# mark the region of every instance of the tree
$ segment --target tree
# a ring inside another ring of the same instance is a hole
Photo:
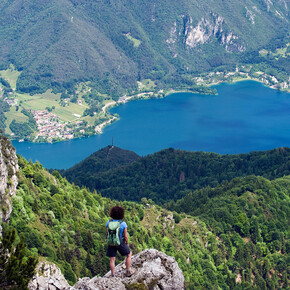
[[[88,231],[87,233],[83,233],[83,245],[84,249],[88,251],[89,252],[94,246],[94,241],[92,231]]]
[[[10,288],[13,289],[28,289],[27,286],[32,277],[33,277],[35,268],[38,261],[37,258],[31,256],[27,257],[25,256],[26,248],[23,237],[22,237],[19,243],[15,246],[14,246],[17,234],[15,229],[11,228],[4,232],[3,237],[0,246],[0,289],[6,289]]]

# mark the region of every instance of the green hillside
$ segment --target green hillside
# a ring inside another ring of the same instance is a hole
[[[108,219],[109,209],[117,202],[102,197],[95,192],[91,193],[86,189],[70,184],[55,170],[51,175],[38,163],[33,164],[20,157],[19,162],[21,173],[21,177],[17,193],[13,200],[13,211],[8,225],[15,228],[24,238],[28,246],[30,254],[42,256],[49,260],[57,263],[70,283],[75,283],[78,277],[101,275],[109,271],[109,260],[106,256],[105,241],[105,225]],[[128,232],[130,236],[130,245],[134,254],[146,248],[155,248],[161,250],[170,255],[175,256],[184,274],[188,285],[211,285],[211,281],[204,281],[206,277],[202,270],[211,267],[216,275],[225,283],[225,277],[213,266],[214,262],[210,251],[205,245],[209,243],[209,238],[213,235],[199,218],[194,218],[187,215],[178,215],[153,204],[144,199],[142,204],[126,202],[118,203],[126,208],[125,220],[128,225]],[[198,254],[201,264],[198,269],[194,269]],[[193,277],[192,272],[200,272],[200,278]],[[189,258],[192,262],[186,263]],[[117,261],[121,261],[120,256]]]
[[[186,82],[188,86],[194,85],[190,78],[184,76],[212,70],[216,68],[235,68],[236,64],[249,62],[253,64],[262,62],[278,71],[286,71],[285,59],[259,57],[258,51],[262,49],[273,50],[286,45],[287,28],[289,16],[286,1],[264,1],[254,0],[242,1],[234,0],[229,2],[220,0],[200,1],[181,0],[177,2],[172,0],[161,1],[149,0],[138,2],[128,0],[122,1],[63,0],[37,1],[5,0],[0,3],[1,14],[0,23],[0,64],[2,68],[8,68],[11,62],[21,73],[17,81],[17,89],[24,92],[43,92],[52,87],[59,90],[71,88],[77,82],[92,80],[97,89],[114,97],[119,96],[127,90],[136,87],[136,80],[151,79],[160,87],[169,84],[178,87]]]
[[[290,229],[289,225],[290,207],[290,176],[270,181],[261,177],[250,176],[245,178],[238,178],[234,179],[230,182],[225,182],[220,186],[216,188],[205,188],[189,194],[175,203],[170,202],[167,206],[171,209],[175,208],[178,212],[187,213],[200,218],[224,241],[230,246],[235,239],[235,253],[230,251],[226,252],[228,257],[234,257],[236,264],[232,264],[236,272],[245,283],[244,286],[250,287],[253,282],[253,272],[259,289],[289,289],[289,281],[290,243],[289,239]],[[273,281],[278,278],[277,271],[281,272],[280,277],[283,281],[280,287]],[[278,264],[273,268],[271,264],[274,260]],[[277,255],[278,252],[283,255]]]
[[[289,198],[290,178],[286,177],[271,181],[261,177],[247,177],[236,179],[217,188],[198,191],[175,204],[167,204],[168,207],[178,210],[178,214],[160,207],[144,198],[140,204],[126,201],[118,203],[126,208],[126,220],[130,237],[130,245],[134,254],[150,246],[175,257],[184,273],[187,289],[281,289],[287,287],[287,268],[290,250],[288,217],[289,213]],[[108,269],[108,259],[105,255],[105,223],[108,219],[109,208],[116,202],[69,183],[56,171],[50,174],[38,163],[33,164],[20,157],[19,161],[21,176],[16,197],[13,198],[13,211],[8,225],[15,228],[24,238],[28,246],[30,255],[41,256],[58,264],[70,283],[74,283],[78,277],[104,274]]]
[[[10,138],[27,140],[33,142],[54,142],[100,134],[105,126],[117,120],[118,116],[109,114],[105,106],[109,103],[116,105],[133,99],[164,96],[175,91],[185,91],[206,94],[215,94],[216,90],[210,88],[213,84],[248,79],[256,80],[276,89],[289,91],[290,56],[289,19],[288,7],[286,1],[254,0],[241,1],[205,0],[200,1],[184,0],[177,1],[169,0],[164,1],[147,0],[139,3],[129,0],[120,1],[66,0],[38,1],[6,0],[0,2],[0,109],[0,127]],[[32,111],[34,119],[28,119],[25,111]],[[40,119],[38,110],[44,116]],[[50,131],[45,127],[50,124]]]
[[[75,184],[80,184],[79,180],[86,178],[86,176],[99,173],[125,165],[132,163],[140,158],[137,154],[131,151],[122,149],[118,147],[114,146],[107,146],[102,149],[97,151],[79,163],[75,165],[71,168],[65,171],[65,175],[69,177],[70,180],[74,180]],[[59,172],[64,173],[64,170]]]
[[[214,188],[206,187],[191,192],[176,202],[172,200],[161,207],[149,199],[143,197],[139,203],[128,201],[119,202],[102,196],[95,191],[91,192],[87,189],[70,183],[56,171],[50,173],[39,163],[29,162],[22,157],[18,156],[19,173],[17,171],[18,183],[16,195],[11,197],[13,203],[12,212],[7,222],[0,224],[3,228],[3,236],[0,240],[0,288],[18,285],[18,289],[25,289],[37,259],[41,260],[46,259],[57,264],[71,284],[75,283],[79,277],[101,275],[109,271],[109,260],[106,256],[105,225],[107,221],[110,208],[118,203],[126,209],[125,220],[128,225],[130,246],[134,254],[148,248],[155,248],[175,257],[184,274],[187,289],[288,289],[290,243],[289,239],[290,175],[278,178],[274,178],[283,167],[276,164],[280,153],[287,154],[287,149],[280,149],[267,152],[257,152],[245,156],[254,164],[260,164],[259,173],[272,178],[272,180],[253,175],[226,181]],[[113,154],[108,158],[103,158],[112,152],[111,147],[107,147],[92,156],[99,156],[99,160],[107,160],[114,167],[128,158],[119,159]],[[5,165],[13,161],[13,168],[17,167],[12,155],[4,155],[0,157],[4,165],[0,172],[12,175],[13,169],[6,169]],[[1,152],[5,153],[10,145],[8,139],[1,136]],[[0,199],[1,212],[7,212],[7,202],[1,194]],[[116,148],[116,152],[124,156],[136,156],[131,152]],[[7,257],[6,248],[13,254]],[[10,177],[7,184],[13,184]],[[118,256],[117,263],[123,259]],[[260,155],[264,156],[262,164]],[[166,150],[159,153],[164,154]]]
[[[212,153],[182,151],[178,150],[170,149],[163,150],[154,154],[143,157],[127,165],[101,172],[99,170],[97,166],[83,166],[86,164],[95,164],[92,157],[87,158],[85,163],[80,163],[72,168],[61,173],[69,180],[80,186],[84,185],[92,190],[96,190],[104,196],[120,200],[127,200],[140,201],[142,197],[149,198],[159,204],[163,204],[164,201],[176,200],[185,196],[188,192],[208,186],[214,187],[224,181],[229,181],[236,177],[251,175],[263,176],[270,179],[281,177],[290,174],[290,149],[286,147],[267,151],[253,152],[247,154],[223,155]],[[106,160],[103,160],[103,164],[106,164]]]

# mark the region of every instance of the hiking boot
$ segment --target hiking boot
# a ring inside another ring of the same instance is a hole
[[[129,277],[133,275],[136,271],[134,268],[129,269],[131,270],[126,270],[125,275],[125,276]]]

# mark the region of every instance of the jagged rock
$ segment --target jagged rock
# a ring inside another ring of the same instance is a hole
[[[61,272],[61,271],[55,264],[47,262],[41,262],[37,265],[36,269],[36,273],[32,279],[31,280],[28,286],[29,289],[38,290],[58,290],[71,289],[70,285],[68,283]]]
[[[86,289],[90,290],[97,289],[116,289],[120,290],[132,287],[143,289],[176,289],[174,290],[184,289],[184,278],[182,272],[174,258],[154,249],[147,249],[132,257],[132,267],[137,271],[130,277],[125,277],[125,264],[124,262],[118,265],[115,270],[115,277],[111,278],[111,273],[109,272],[102,278],[94,278],[90,280],[80,280],[74,287],[74,289]]]
[[[99,277],[95,277],[91,279],[85,278],[81,280],[72,288],[70,289],[87,290],[94,290],[111,289],[122,290],[126,290],[126,288],[121,279],[116,277],[106,278]]]
[[[122,263],[116,266],[115,273],[115,277],[111,277],[111,273],[109,271],[104,277],[84,278],[80,279],[73,287],[68,286],[67,282],[65,281],[58,268],[54,265],[54,267],[45,265],[44,270],[45,278],[38,273],[31,281],[29,285],[30,290],[50,289],[69,290],[94,290],[113,289],[117,290],[134,289],[150,289],[157,290],[161,289],[168,290],[180,290],[184,289],[184,278],[182,272],[174,258],[154,249],[147,249],[132,257],[132,267],[137,271],[130,277],[125,277],[125,262]],[[41,269],[41,264],[37,269]],[[55,281],[59,282],[57,285]]]
[[[223,17],[214,13],[211,13],[207,16],[202,18],[196,23],[190,15],[181,15],[183,25],[178,27],[176,20],[174,23],[169,32],[169,37],[166,41],[171,51],[172,52],[176,52],[174,48],[178,38],[183,37],[183,40],[187,48],[193,49],[199,45],[212,42],[215,39],[218,43],[224,47],[226,51],[231,52],[242,52],[246,50],[246,47],[242,40],[236,35],[233,33]]]
[[[18,183],[17,172],[19,171],[18,162],[15,149],[9,140],[0,134],[0,219],[3,221],[7,221],[12,211],[12,204],[11,197],[16,194],[16,190]],[[1,236],[2,229],[0,225],[0,234]]]

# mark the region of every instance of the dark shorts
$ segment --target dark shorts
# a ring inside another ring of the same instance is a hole
[[[108,246],[107,252],[107,256],[110,257],[116,257],[117,253],[117,251],[123,256],[127,256],[130,252],[131,251],[129,247],[126,243],[121,243],[120,246]]]

